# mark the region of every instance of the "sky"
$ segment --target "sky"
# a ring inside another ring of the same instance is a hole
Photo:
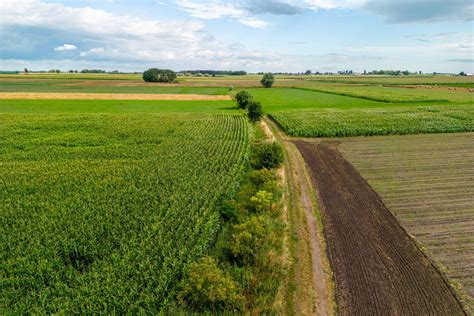
[[[0,0],[0,70],[42,70],[97,69],[127,71],[142,71],[151,67],[179,70],[200,69],[287,72],[313,71],[330,72],[349,69],[358,72],[380,69],[394,69],[429,72],[474,73],[474,0],[468,0],[207,0]]]

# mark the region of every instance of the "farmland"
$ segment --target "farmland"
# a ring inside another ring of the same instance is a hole
[[[341,314],[379,309],[382,304],[392,311],[460,314],[460,307],[450,287],[443,283],[445,275],[467,303],[473,274],[469,262],[469,224],[472,220],[469,169],[469,132],[474,130],[472,95],[466,89],[471,79],[448,76],[395,78],[391,77],[317,76],[278,76],[274,89],[260,89],[259,76],[179,77],[177,84],[143,83],[136,75],[52,74],[0,75],[0,184],[1,216],[5,239],[1,241],[2,308],[13,313],[84,313],[88,312],[131,313],[200,311],[199,307],[183,304],[182,292],[188,269],[204,262],[235,282],[228,289],[235,289],[233,305],[206,310],[279,313],[337,309]],[[281,207],[289,213],[279,216],[278,191],[271,177],[264,190],[275,190],[270,214],[252,214],[258,186],[248,181],[255,139],[265,138],[259,128],[249,125],[231,97],[241,90],[247,90],[288,136],[279,135],[291,156],[284,166],[297,174],[289,174],[286,191],[293,201]],[[343,157],[331,148],[296,143],[308,162],[308,171],[291,137],[341,137],[361,135],[440,133],[451,134],[407,137],[418,144],[390,142],[391,137],[338,138],[333,142]],[[243,230],[242,236],[264,232],[266,239],[252,239],[251,247],[262,246],[255,256],[256,265],[242,265],[229,249],[235,230]],[[420,84],[421,79],[465,90],[406,88],[401,85]],[[429,165],[442,171],[425,170],[421,165],[422,157],[436,157],[438,145],[452,143],[449,150],[439,147],[439,158]],[[229,200],[239,215],[222,213],[222,200]],[[332,272],[334,276],[337,307],[320,302],[332,299]],[[396,169],[403,157],[410,157],[413,169]],[[353,238],[347,238],[338,225],[343,221],[352,228]],[[444,175],[455,182],[428,178],[427,173]],[[352,253],[355,239],[358,245],[371,244]],[[313,206],[311,180],[318,195]],[[365,205],[372,211],[369,216],[356,205]],[[326,172],[342,178],[334,184]],[[386,287],[387,281],[395,285],[399,294]],[[401,147],[414,150],[402,157]],[[439,226],[444,219],[454,222],[449,226]],[[429,264],[426,253],[443,274]],[[440,204],[426,213],[426,205]],[[418,286],[406,282],[408,274],[414,281]],[[367,273],[378,274],[374,283]],[[454,147],[460,156],[452,160]],[[427,204],[428,196],[440,196]],[[389,215],[393,212],[403,228]],[[306,173],[308,182],[299,188]],[[409,256],[409,266],[400,257]],[[415,244],[403,229],[416,238]],[[316,268],[314,255],[321,257]],[[342,195],[352,199],[348,206]],[[347,215],[349,209],[360,219]],[[287,259],[290,246],[293,258]],[[444,168],[440,162],[451,160]],[[293,235],[288,237],[286,224]],[[419,211],[406,211],[407,206]],[[421,155],[416,148],[428,153]]]
[[[340,149],[345,158],[354,165],[361,174],[380,195],[387,206],[392,211],[403,226],[417,241],[430,257],[448,277],[450,281],[459,291],[471,310],[474,310],[474,268],[472,264],[474,260],[472,233],[474,225],[474,142],[473,135],[468,133],[448,134],[341,139]]]
[[[39,312],[50,313],[80,313],[98,311],[109,313],[159,311],[176,294],[176,288],[186,266],[207,252],[219,227],[218,202],[234,193],[242,177],[248,154],[248,135],[247,124],[241,115],[176,114],[55,114],[40,115],[10,113],[0,115],[0,176],[2,188],[0,192],[0,212],[2,220],[1,260],[2,292],[1,307],[13,313]]]
[[[275,112],[270,114],[286,133],[293,136],[314,137],[326,137],[370,135],[407,134],[474,131],[474,107],[470,105],[443,105],[439,106],[421,106],[363,109],[353,109],[347,110],[331,109],[288,111]]]
[[[314,143],[297,140],[295,143],[309,167],[315,188],[318,194],[328,248],[328,255],[335,275],[336,295],[340,315],[395,314],[432,315],[463,315],[462,308],[453,295],[449,287],[435,269],[398,224],[396,220],[365,181],[349,163],[343,159],[333,143],[323,141]]]

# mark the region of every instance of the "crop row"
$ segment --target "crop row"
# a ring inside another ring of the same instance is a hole
[[[474,107],[470,105],[446,105],[444,106],[428,106],[393,108],[359,109],[338,110],[332,109],[307,110],[276,112],[269,115],[281,126],[286,133],[292,136],[313,137],[332,137],[381,135],[456,132],[474,131]]]
[[[1,224],[0,259],[1,292],[0,309],[14,313],[38,312],[45,313],[79,313],[99,311],[106,313],[158,311],[166,306],[172,299],[186,266],[204,254],[210,246],[219,227],[218,203],[237,189],[248,159],[248,133],[247,124],[243,117],[227,115],[192,115],[180,114],[118,115],[100,114],[64,115],[53,114],[49,115],[0,115],[0,216]]]
[[[386,204],[409,233],[416,238],[426,252],[441,268],[459,291],[466,304],[467,309],[474,310],[473,284],[474,272],[472,264],[472,228],[474,224],[474,190],[472,170],[474,170],[474,161],[472,157],[474,146],[472,133],[446,134],[360,138],[343,140],[340,148],[345,158],[349,160],[369,183],[380,195]]]

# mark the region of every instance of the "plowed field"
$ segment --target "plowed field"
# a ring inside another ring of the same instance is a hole
[[[312,143],[301,141],[294,141],[309,167],[312,179],[319,196],[320,207],[322,212],[329,257],[334,273],[336,288],[336,296],[340,314],[345,315],[464,315],[461,306],[449,286],[440,274],[407,234],[377,195],[355,169],[341,155],[334,144],[326,143]]]
[[[474,134],[470,133],[356,138],[342,139],[339,148],[344,157],[350,162],[380,195],[386,205],[408,232],[413,235],[428,255],[446,274],[451,282],[455,284],[471,311],[474,311],[474,139]]]

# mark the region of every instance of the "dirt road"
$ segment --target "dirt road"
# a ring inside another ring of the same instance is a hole
[[[270,138],[281,142],[284,147],[286,155],[285,167],[287,176],[287,186],[286,198],[290,207],[292,233],[297,236],[293,254],[296,260],[294,268],[294,279],[295,289],[293,297],[294,314],[299,315],[334,315],[334,304],[329,263],[326,257],[324,239],[321,229],[317,222],[311,180],[306,170],[304,161],[295,145],[286,138],[271,121],[267,121],[271,128],[265,123],[263,127],[266,134],[273,134]]]

